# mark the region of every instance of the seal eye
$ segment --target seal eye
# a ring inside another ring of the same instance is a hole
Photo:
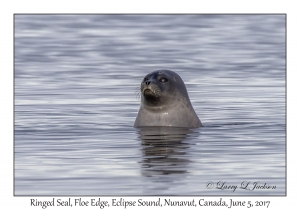
[[[163,83],[169,82],[168,81],[168,79],[166,78],[160,78],[159,81]]]
[[[143,83],[149,79],[145,78],[144,78],[142,82]]]

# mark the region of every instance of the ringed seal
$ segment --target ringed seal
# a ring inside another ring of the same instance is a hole
[[[139,111],[134,124],[134,127],[159,126],[172,126],[177,127],[196,128],[202,126],[201,122],[198,117],[194,110],[189,98],[186,87],[183,81],[180,76],[176,73],[172,71],[168,70],[158,70],[153,72],[146,75],[142,82],[140,87],[141,95],[141,103]]]

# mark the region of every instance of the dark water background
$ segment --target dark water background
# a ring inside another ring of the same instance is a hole
[[[285,16],[281,15],[15,15],[15,141],[15,195],[285,195],[285,153],[286,149],[285,98]],[[138,88],[145,74],[158,69],[169,69],[178,73],[185,82],[194,108],[205,127],[192,130],[177,129],[165,130],[161,129],[141,130],[132,127],[139,108]],[[276,186],[276,189],[264,189],[246,190],[239,188],[244,180],[252,189],[254,181],[267,186]],[[222,186],[237,185],[238,189],[216,189],[218,181],[226,183]]]

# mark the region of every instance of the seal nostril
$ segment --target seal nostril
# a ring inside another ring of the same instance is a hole
[[[147,81],[144,83],[148,86],[151,82],[150,81]]]

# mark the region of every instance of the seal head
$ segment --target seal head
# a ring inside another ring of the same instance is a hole
[[[193,128],[201,126],[201,122],[195,112],[189,99],[189,97],[184,83],[180,76],[174,72],[169,70],[158,70],[153,72],[146,75],[142,82],[140,87],[141,95],[141,105],[133,127],[160,126],[165,126],[184,127]]]

